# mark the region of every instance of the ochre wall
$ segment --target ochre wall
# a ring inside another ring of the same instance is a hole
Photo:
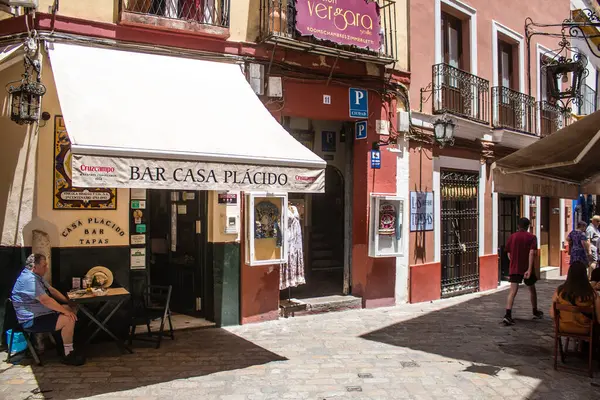
[[[60,0],[59,5],[58,15],[84,19],[100,22],[104,22],[111,23],[116,21],[116,15],[118,8],[118,4],[119,0],[94,0],[90,1],[80,0]],[[41,12],[48,13],[54,2],[54,0],[40,0],[38,10]],[[133,1],[137,0],[129,0]]]
[[[40,231],[46,234],[49,242],[47,251],[58,248],[85,248],[80,239],[98,242],[93,247],[129,246],[129,189],[117,190],[117,210],[53,210],[53,193],[54,117],[61,112],[49,62],[45,57],[42,69],[42,80],[48,90],[42,100],[42,110],[50,113],[51,119],[41,126],[37,132],[33,126],[24,126],[18,125],[10,120],[7,93],[1,97],[3,107],[0,119],[0,126],[5,138],[0,150],[0,223],[2,229],[2,247],[32,247],[33,231]],[[0,72],[0,79],[6,83],[18,79],[23,70],[23,64],[19,61],[14,65]],[[74,223],[77,228],[70,233],[65,230]],[[107,219],[117,225],[112,228],[106,224]],[[91,233],[95,227],[96,235]],[[105,220],[103,226],[100,220]],[[81,227],[76,221],[81,221]]]

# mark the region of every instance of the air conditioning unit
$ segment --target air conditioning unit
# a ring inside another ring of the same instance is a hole
[[[38,0],[0,0],[0,5],[5,5],[11,7],[16,7],[33,8],[37,9],[38,5]]]

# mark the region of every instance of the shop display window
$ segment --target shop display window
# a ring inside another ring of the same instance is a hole
[[[286,262],[287,256],[285,242],[286,226],[285,222],[287,217],[287,194],[247,193],[246,210],[246,233],[247,237],[246,256],[246,263],[252,266],[261,265],[281,264]]]
[[[394,257],[402,255],[402,245],[403,239],[402,235],[404,215],[404,200],[397,196],[381,194],[372,194],[370,200],[369,239],[369,257]]]

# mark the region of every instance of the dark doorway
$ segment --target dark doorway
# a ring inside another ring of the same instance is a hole
[[[173,285],[173,291],[171,308],[174,312],[197,316],[204,316],[202,300],[210,296],[210,286],[206,277],[206,238],[207,192],[193,191],[150,190],[149,194],[150,218],[149,230],[150,244],[150,279],[152,284],[159,285]]]
[[[513,196],[509,196],[499,195],[498,214],[498,249],[500,264],[500,272],[499,276],[500,280],[508,280],[509,276],[509,267],[510,261],[506,252],[505,246],[507,241],[511,234],[517,231],[517,226],[520,213],[520,198]]]
[[[310,203],[310,212],[304,215],[311,221],[309,232],[303,232],[303,235],[308,235],[304,248],[305,252],[305,272],[306,284],[292,289],[290,293],[285,289],[281,295],[281,299],[287,299],[288,295],[295,298],[321,297],[331,295],[343,295],[344,265],[344,178],[342,174],[336,167],[328,165],[326,169],[326,184],[325,193],[321,194],[306,195],[307,203]],[[290,199],[293,203],[295,198],[291,195]]]

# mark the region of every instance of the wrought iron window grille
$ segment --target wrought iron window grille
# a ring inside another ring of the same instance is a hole
[[[229,25],[230,0],[122,0],[121,2],[123,11],[139,14],[167,18],[205,25],[210,25],[228,28]]]

